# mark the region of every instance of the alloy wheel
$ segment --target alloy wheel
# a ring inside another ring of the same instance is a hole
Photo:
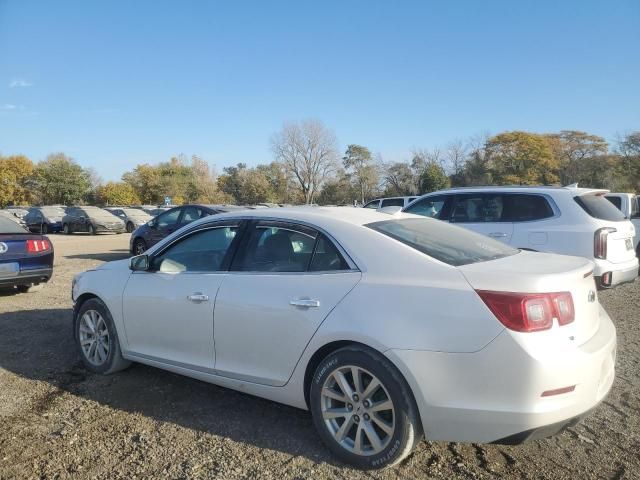
[[[82,316],[80,320],[79,331],[79,337],[80,343],[84,356],[92,365],[99,366],[105,363],[108,357],[110,346],[110,339],[107,325],[101,314],[95,310],[87,310]]]
[[[380,453],[389,445],[395,430],[395,412],[393,402],[388,392],[380,380],[370,372],[358,366],[349,365],[336,368],[326,379],[321,392],[321,409],[324,423],[336,442],[346,450],[357,455],[368,456]]]

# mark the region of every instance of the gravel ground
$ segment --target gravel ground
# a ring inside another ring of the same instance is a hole
[[[88,236],[51,236],[56,250],[55,277],[42,291],[31,294],[0,293],[0,479],[17,478],[275,478],[279,479],[440,478],[599,478],[624,479],[640,478],[640,281],[601,294],[601,300],[617,325],[619,342],[616,380],[612,391],[603,404],[579,425],[553,438],[513,447],[487,445],[422,442],[412,456],[396,468],[381,472],[358,472],[336,462],[318,440],[309,413],[141,365],[108,377],[94,376],[83,369],[72,343],[70,285],[73,274],[107,261],[127,257],[128,235]]]

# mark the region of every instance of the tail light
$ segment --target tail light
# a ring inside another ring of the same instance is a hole
[[[554,318],[560,325],[565,325],[574,321],[575,315],[574,306],[571,294],[567,292],[532,294],[505,292],[500,292],[477,290],[478,294],[499,321],[509,329],[520,332],[532,332],[550,329],[553,325]]]
[[[606,227],[596,230],[594,237],[594,257],[598,259],[606,259],[607,253],[607,246],[608,234],[616,232],[616,228]]]
[[[42,240],[27,240],[26,244],[26,248],[28,253],[39,253],[46,252],[51,250],[51,243],[46,238]]]

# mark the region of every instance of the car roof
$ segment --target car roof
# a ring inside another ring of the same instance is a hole
[[[296,206],[274,209],[257,209],[249,210],[237,209],[231,212],[203,218],[197,222],[202,223],[212,222],[227,218],[244,218],[289,221],[307,223],[323,228],[331,229],[340,225],[351,225],[360,226],[375,222],[403,218],[424,218],[412,214],[396,213],[392,215],[374,210],[357,207],[337,207]]]
[[[546,186],[524,185],[506,185],[504,186],[482,186],[460,187],[456,187],[440,190],[426,194],[427,195],[450,193],[454,193],[458,192],[463,193],[492,192],[490,191],[513,193],[518,192],[549,193],[559,192],[568,193],[574,195],[581,195],[592,192],[598,192],[609,193],[606,189],[585,188],[572,185],[564,186]]]

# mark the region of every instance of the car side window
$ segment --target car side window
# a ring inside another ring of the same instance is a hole
[[[379,207],[380,201],[378,200],[373,200],[364,205],[363,209],[364,208],[376,209]]]
[[[317,240],[315,250],[310,264],[309,271],[324,271],[349,270],[349,267],[347,263],[339,252],[336,246],[324,235],[320,234]]]
[[[310,229],[298,230],[294,228],[275,226],[266,226],[258,225],[251,232],[242,258],[239,265],[234,266],[234,270],[253,272],[303,272],[307,271],[314,249],[317,232]]]
[[[238,231],[238,227],[225,226],[198,231],[182,239],[167,249],[160,255],[153,258],[152,269],[163,273],[213,272],[220,271],[226,254]]]
[[[194,207],[185,207],[183,210],[183,214],[181,219],[181,223],[188,223],[192,222],[201,218],[201,209]]]
[[[446,201],[446,196],[435,196],[421,199],[410,205],[405,211],[405,212],[419,215],[432,218],[441,219],[443,214]]]
[[[178,220],[180,213],[180,209],[175,209],[162,214],[158,216],[157,225],[160,228],[167,227],[176,224]]]
[[[503,216],[506,221],[516,222],[533,221],[553,217],[554,211],[546,198],[540,195],[524,194],[509,194],[503,196],[504,202],[504,212]]]
[[[507,221],[503,216],[504,211],[503,198],[503,194],[468,194],[464,195],[456,195],[454,202],[451,218],[451,222],[462,223],[487,223]]]
[[[381,208],[393,206],[397,206],[404,207],[404,199],[402,198],[391,198],[389,199],[383,199],[381,202]]]

